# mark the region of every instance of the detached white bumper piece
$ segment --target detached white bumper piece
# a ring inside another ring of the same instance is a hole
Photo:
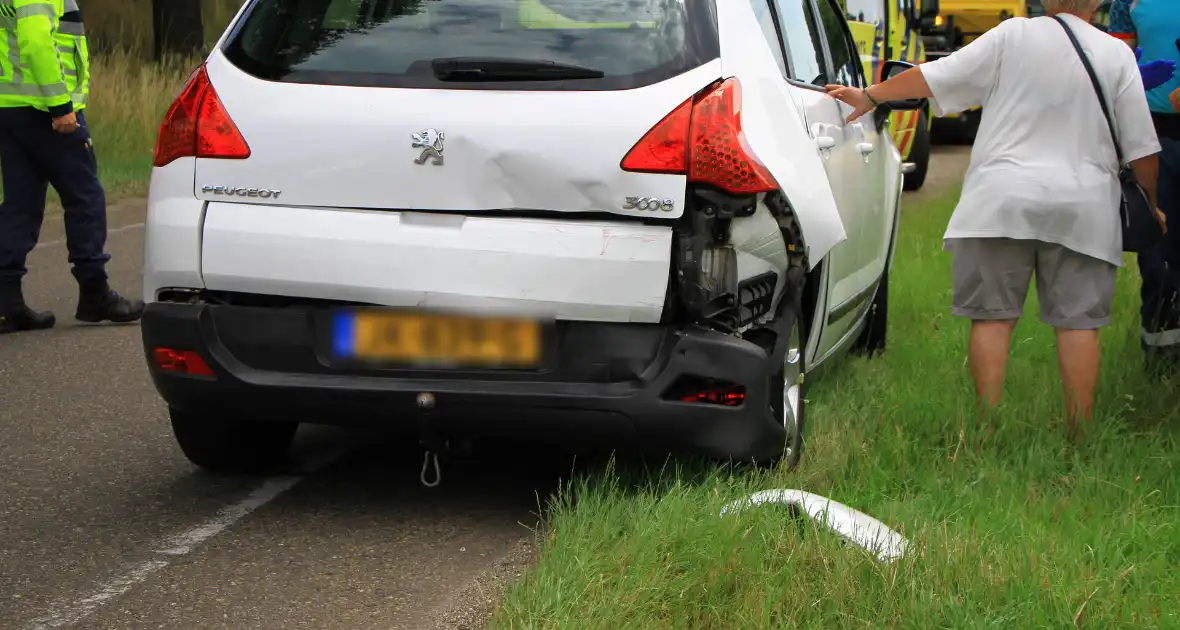
[[[799,490],[780,489],[759,492],[723,507],[721,515],[748,507],[769,504],[785,505],[805,514],[814,521],[824,525],[845,540],[873,553],[881,562],[891,562],[901,557],[908,547],[908,540],[873,517],[825,497]]]

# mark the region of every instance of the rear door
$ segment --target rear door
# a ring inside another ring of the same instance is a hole
[[[788,68],[786,81],[792,86],[793,95],[805,116],[809,134],[819,150],[846,236],[845,240],[835,245],[824,260],[830,278],[826,302],[829,307],[845,302],[856,291],[847,280],[855,277],[860,263],[858,253],[861,249],[863,224],[859,217],[861,203],[859,172],[863,159],[846,127],[844,112],[839,102],[827,95],[823,85],[833,82],[834,73],[827,55],[818,11],[812,0],[772,0],[779,33],[785,47]],[[823,357],[848,329],[832,318],[825,316],[824,321],[815,323],[820,332],[814,356]]]
[[[860,252],[860,274],[869,279],[869,288],[874,287],[884,267],[891,235],[892,216],[889,210],[897,189],[889,190],[890,172],[900,172],[899,157],[886,124],[879,127],[876,116],[869,114],[849,125],[856,135],[857,151],[863,158],[864,176],[859,190],[863,196],[861,200],[865,221],[865,246]],[[847,52],[842,54],[844,71],[837,74],[837,82],[864,89],[871,84],[857,51],[856,35],[852,31],[852,24],[836,19],[832,23],[836,33],[829,33],[830,49],[834,50],[842,42]],[[840,8],[835,0],[816,0],[829,6],[833,16],[838,16]],[[883,7],[878,1],[875,6]]]
[[[683,213],[685,176],[624,172],[618,164],[631,147],[666,114],[718,76],[716,25],[707,13],[711,0],[613,3],[580,0],[256,0],[208,62],[209,79],[251,148],[248,160],[197,160],[195,192],[200,199],[297,206],[473,212],[536,211],[595,213],[669,219]],[[551,62],[557,67],[508,76],[495,63],[502,58],[536,65]],[[280,192],[265,198],[236,199],[254,188]],[[658,200],[657,204],[627,204],[628,197]]]
[[[856,164],[855,147],[849,145],[844,130],[844,122],[838,101],[828,96],[823,86],[829,82],[830,72],[823,44],[823,35],[812,0],[772,0],[780,36],[785,47],[788,68],[786,80],[792,87],[792,94],[804,114],[809,134],[821,155],[835,201],[847,238],[833,247],[826,260],[829,270],[842,276],[851,273],[855,262],[854,249],[850,249],[849,244],[856,240],[855,232],[859,229],[849,214],[855,203],[852,189],[857,183],[848,178]]]
[[[852,107],[830,98],[837,105],[840,129],[849,157],[838,165],[841,171],[837,178],[842,184],[841,212],[849,238],[841,246],[839,265],[833,264],[829,276],[829,314],[821,345],[828,348],[837,345],[856,324],[871,299],[876,280],[872,267],[883,222],[881,167],[878,151],[883,151],[880,135],[870,114],[850,122],[845,121],[852,112]],[[827,56],[828,68],[826,74],[830,83],[864,88],[862,65],[848,30],[844,13],[834,0],[813,0]]]

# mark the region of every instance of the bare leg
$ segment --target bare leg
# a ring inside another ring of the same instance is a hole
[[[1018,320],[975,320],[972,324],[969,347],[969,363],[975,386],[977,398],[981,411],[997,405],[1002,394],[1011,337]]]
[[[1097,330],[1076,330],[1056,329],[1059,363],[1067,410],[1068,433],[1071,440],[1078,437],[1078,420],[1082,420],[1083,426],[1088,425],[1091,419],[1094,394],[1099,372],[1100,357],[1099,334]]]

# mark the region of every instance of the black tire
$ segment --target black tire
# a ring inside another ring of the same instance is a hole
[[[931,135],[931,143],[939,145],[973,145],[979,126],[979,117],[976,112],[967,111],[954,118],[934,118]]]
[[[244,421],[234,418],[198,415],[170,408],[169,412],[175,437],[181,449],[190,462],[206,470],[216,473],[258,473],[270,471],[285,460],[298,426],[296,422],[278,422]]]
[[[915,171],[904,175],[904,191],[917,191],[922,187],[927,176],[931,153],[931,133],[929,123],[929,115],[924,109],[920,115],[908,161],[915,164]]]

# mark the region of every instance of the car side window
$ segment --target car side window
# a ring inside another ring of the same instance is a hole
[[[850,29],[846,28],[843,31],[849,50],[853,51],[851,67],[849,67],[853,80],[852,84],[858,87],[867,87],[871,84],[866,77],[865,72],[864,65],[859,56],[859,50]]]
[[[834,3],[834,0],[818,0],[820,19],[832,62],[831,82],[848,86],[862,86],[859,56],[852,44],[843,13]]]
[[[803,83],[822,85],[828,82],[822,44],[822,35],[812,8],[811,0],[774,0],[780,29],[786,44],[790,70],[789,78]]]
[[[770,0],[750,0],[764,37],[771,49],[775,60],[783,76],[788,77],[787,66],[775,21],[774,15],[771,9]]]

